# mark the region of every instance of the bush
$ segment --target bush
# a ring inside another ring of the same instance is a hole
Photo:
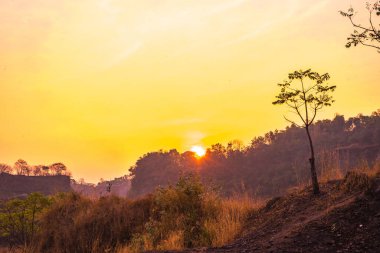
[[[36,233],[40,230],[39,218],[41,213],[51,204],[50,198],[37,193],[32,193],[24,199],[13,199],[6,202],[0,207],[0,237],[7,242],[10,248],[19,247],[17,248],[24,247],[31,244],[34,241]]]
[[[52,252],[56,253],[61,252],[111,252],[119,245],[124,244],[130,241],[135,233],[141,232],[144,224],[149,219],[152,201],[149,197],[140,200],[132,201],[116,197],[107,197],[94,201],[84,198],[77,194],[70,193],[56,200],[52,207],[44,216],[41,223],[42,230],[38,237],[37,243],[34,249],[35,252]]]
[[[147,230],[152,236],[154,245],[158,245],[162,241],[168,239],[168,235],[176,231],[183,233],[183,247],[193,247],[210,245],[212,239],[205,226],[205,220],[216,217],[218,209],[216,203],[208,201],[206,192],[204,187],[198,178],[193,176],[187,176],[179,179],[178,183],[174,186],[159,189],[155,192],[154,197],[153,213],[151,221],[147,225]]]

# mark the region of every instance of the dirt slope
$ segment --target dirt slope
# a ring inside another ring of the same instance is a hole
[[[321,186],[322,194],[318,196],[313,196],[310,188],[283,197],[270,200],[264,208],[253,214],[240,238],[228,245],[217,248],[187,250],[183,252],[204,252],[213,253],[236,252],[380,252],[380,174],[370,184],[361,182],[359,177],[359,185],[352,184],[351,180],[331,182]]]

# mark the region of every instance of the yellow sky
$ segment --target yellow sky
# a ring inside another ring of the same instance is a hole
[[[336,111],[351,117],[360,112],[367,114],[379,108],[380,55],[373,49],[360,47],[348,50],[344,47],[346,35],[352,30],[347,21],[338,14],[338,10],[365,5],[363,1],[303,0],[266,1],[252,0],[161,0],[60,0],[0,0],[0,162],[12,163],[20,157],[33,164],[65,163],[73,173],[74,178],[84,178],[95,183],[100,177],[107,179],[126,174],[128,169],[140,155],[153,150],[177,148],[181,151],[189,150],[192,145],[208,146],[214,143],[238,139],[248,143],[251,138],[277,128],[282,129],[287,124],[282,117],[283,109],[270,105],[277,91],[276,83],[284,80],[290,71],[309,68],[321,73],[328,72],[332,75],[331,83],[337,85],[336,104],[322,113],[320,118],[331,118]],[[364,9],[358,8],[364,16]]]

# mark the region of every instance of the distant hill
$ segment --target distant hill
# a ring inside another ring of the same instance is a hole
[[[46,195],[50,195],[59,192],[66,192],[71,191],[70,182],[70,177],[65,175],[45,176],[33,176],[17,175],[13,175],[6,173],[0,173],[0,199],[7,199],[17,197],[22,197],[33,192],[39,192]]]

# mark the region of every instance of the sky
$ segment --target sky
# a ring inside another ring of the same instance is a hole
[[[175,148],[182,152],[196,145],[207,147],[216,143],[226,143],[237,138],[247,144],[253,138],[273,129],[284,129],[288,124],[282,116],[287,109],[271,105],[278,90],[276,84],[283,81],[291,71],[310,68],[322,74],[328,72],[331,76],[330,84],[338,85],[335,94],[336,104],[322,111],[317,119],[332,118],[337,113],[350,117],[360,113],[369,114],[379,108],[380,80],[379,62],[380,56],[374,49],[362,47],[346,49],[344,45],[352,27],[338,12],[352,6],[357,9],[359,18],[367,16],[363,1],[355,0],[286,0],[282,1],[236,0],[60,0],[0,0],[0,162],[12,164],[21,157],[30,164],[64,163],[76,179],[83,178],[90,182],[97,182],[100,178],[109,179],[127,174],[129,168],[144,153]]]

